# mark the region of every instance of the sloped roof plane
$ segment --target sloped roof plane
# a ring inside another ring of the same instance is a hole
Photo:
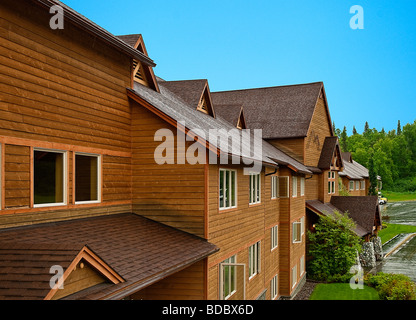
[[[0,299],[44,299],[50,291],[49,281],[52,276],[49,272],[51,265],[61,265],[66,271],[77,258],[85,258],[84,253],[95,256],[95,260],[100,261],[108,273],[106,277],[113,277],[121,281],[109,281],[84,290],[69,296],[64,299],[120,299],[181,270],[219,250],[216,246],[201,238],[132,213],[126,213],[57,222],[0,230]]]
[[[220,137],[220,139],[229,139],[229,145],[232,145],[233,139],[237,139],[245,146],[246,150],[255,150],[254,146],[255,140],[251,133],[249,139],[239,131],[242,130],[230,130],[235,128],[233,125],[221,118],[213,118],[212,116],[199,112],[189,105],[180,97],[176,95],[167,88],[164,81],[159,82],[160,94],[143,86],[135,85],[134,90],[128,89],[128,96],[132,99],[149,107],[151,111],[166,118],[172,125],[176,126],[183,121],[188,129],[197,129],[202,130],[205,134],[207,148],[214,149],[213,151],[219,154],[224,153],[234,156],[241,157],[241,154],[232,154],[232,150],[222,150],[216,136],[212,141],[209,131],[212,129],[220,131],[222,129],[231,134],[224,137]],[[312,172],[306,166],[292,158],[263,139],[262,140],[262,154],[252,154],[250,159],[256,162],[261,162],[266,165],[275,166],[278,164],[286,165],[296,172],[309,174]]]
[[[229,104],[240,104],[243,106],[248,127],[253,128],[262,128],[264,139],[306,137],[308,133],[309,128],[318,98],[322,97],[325,102],[329,123],[330,121],[329,114],[322,82],[304,84],[281,86],[239,90],[214,92],[212,94],[214,105]]]

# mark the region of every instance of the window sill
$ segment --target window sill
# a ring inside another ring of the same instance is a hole
[[[79,201],[77,202],[76,200],[75,205],[86,204],[94,204],[101,203],[101,201],[99,200],[94,200],[90,201]]]
[[[238,209],[236,205],[235,207],[224,208],[220,208],[218,209],[220,213],[226,212],[230,212],[235,210]]]
[[[65,206],[68,204],[66,203],[49,203],[47,204],[35,204],[34,203],[33,208],[38,208],[55,207]]]
[[[249,203],[249,207],[253,207],[262,205],[262,203],[260,202],[256,203]]]

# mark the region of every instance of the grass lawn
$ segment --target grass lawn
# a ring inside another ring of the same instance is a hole
[[[364,285],[364,289],[351,289],[349,283],[331,283],[329,284],[318,284],[315,288],[310,297],[310,300],[379,300],[379,296],[377,291],[373,288]]]
[[[382,190],[382,195],[388,199],[388,202],[408,201],[414,200],[415,202],[416,200],[416,192],[400,192],[386,191]]]
[[[416,232],[416,226],[409,225],[395,224],[391,224],[387,223],[387,228],[385,228],[379,231],[379,235],[383,244],[392,238],[396,235],[402,233],[411,233]]]

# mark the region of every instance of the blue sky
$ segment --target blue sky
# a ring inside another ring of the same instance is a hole
[[[64,0],[65,3],[115,35],[135,33],[142,33],[150,57],[157,63],[155,70],[157,75],[167,80],[208,79],[211,91],[217,91],[324,81],[325,88],[332,118],[340,129],[345,125],[351,134],[353,124],[361,133],[367,120],[371,128],[390,130],[396,129],[398,119],[402,125],[416,121],[416,1],[410,0],[385,1],[381,0],[289,0],[228,0],[186,1],[156,0],[149,1],[131,0]],[[354,5],[361,5],[364,11],[364,30],[354,30],[350,28],[350,8]]]

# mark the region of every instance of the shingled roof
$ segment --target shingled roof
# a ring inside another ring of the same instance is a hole
[[[160,92],[156,92],[136,83],[133,89],[127,89],[129,97],[139,102],[144,101],[148,103],[176,123],[180,122],[185,123],[187,129],[197,129],[202,131],[210,145],[222,152],[234,156],[241,157],[241,154],[233,154],[231,150],[223,149],[217,138],[210,135],[210,130],[217,130],[221,136],[221,130],[231,134],[219,138],[220,142],[222,138],[229,139],[229,146],[231,146],[233,138],[241,142],[241,146],[245,146],[245,150],[255,150],[254,145],[255,140],[252,133],[249,137],[242,134],[240,130],[236,130],[235,126],[221,118],[215,118],[196,110],[196,107],[190,105],[181,97],[171,92],[165,84],[170,82],[161,81],[159,84]],[[287,166],[296,172],[309,174],[312,172],[302,164],[267,142],[262,139],[262,154],[258,154],[252,153],[248,159],[257,162],[261,162],[265,165],[274,166],[278,164]]]
[[[332,196],[330,202],[331,203],[323,203],[318,200],[310,200],[306,201],[306,207],[316,213],[328,216],[333,216],[335,211],[342,213],[348,213],[348,216],[357,224],[353,231],[360,237],[373,233],[373,227],[377,224],[381,224],[381,216],[378,204],[377,196]]]
[[[343,164],[344,166],[343,171],[339,172],[339,175],[342,176],[348,177],[350,179],[361,180],[369,177],[369,173],[368,169],[359,163],[353,160],[350,152],[343,152],[341,155],[343,160]]]
[[[317,82],[315,83],[250,89],[218,92],[212,92],[211,95],[213,99],[214,105],[229,104],[238,104],[242,105],[244,109],[246,122],[249,128],[261,128],[265,139],[279,138],[306,137],[317,101],[323,88],[323,82]]]
[[[216,246],[199,237],[190,234],[134,214],[121,214],[43,224],[26,227],[13,228],[0,231],[0,299],[43,299],[50,288],[48,283],[51,276],[48,269],[53,265],[58,264],[66,268],[81,248],[86,245],[126,281],[116,284],[108,283],[87,289],[69,298],[86,299],[118,299],[158,281],[204,258],[218,250]],[[10,272],[12,267],[16,267],[14,273]]]
[[[332,158],[333,160],[334,155],[337,155],[337,160],[339,163],[339,167],[343,167],[343,163],[338,142],[338,138],[337,136],[333,136],[331,137],[327,137],[325,138],[320,157],[318,164],[318,168],[323,170],[327,170],[331,168]]]

